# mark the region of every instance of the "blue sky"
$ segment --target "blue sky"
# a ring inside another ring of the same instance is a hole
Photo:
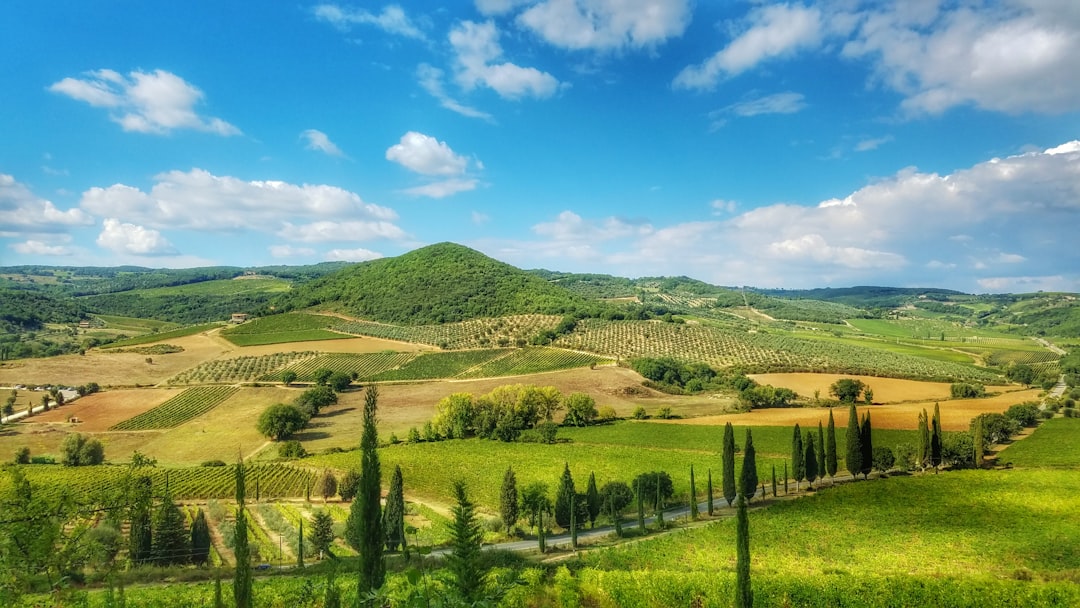
[[[636,276],[685,274],[718,284],[789,288],[867,284],[942,286],[974,292],[1080,290],[1080,67],[1080,2],[1061,0],[768,3],[673,0],[481,0],[433,9],[429,3],[209,2],[44,2],[13,0],[0,29],[0,264],[191,266],[287,264],[374,259],[449,239],[518,266]]]

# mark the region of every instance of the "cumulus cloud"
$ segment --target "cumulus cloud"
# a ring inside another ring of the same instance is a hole
[[[701,64],[688,66],[681,71],[674,80],[674,87],[689,89],[712,89],[721,79],[737,75],[769,59],[790,55],[799,50],[816,46],[822,37],[822,14],[818,8],[799,5],[777,4],[755,9],[748,18],[746,29],[736,36],[723,48]]]
[[[327,252],[324,258],[328,261],[337,261],[360,262],[383,258],[382,254],[374,251],[362,248],[355,249],[334,249]]]
[[[597,221],[590,221],[571,211],[567,210],[560,213],[555,221],[537,224],[533,227],[533,231],[539,235],[551,238],[557,241],[604,241],[621,237],[647,235],[653,231],[652,226],[643,222],[633,222],[615,217],[610,217]]]
[[[83,193],[80,204],[82,209],[100,216],[120,218],[155,228],[204,230],[209,231],[279,230],[286,223],[297,219],[391,221],[398,218],[392,209],[366,202],[353,192],[329,185],[293,184],[280,181],[246,181],[232,176],[217,176],[198,168],[188,172],[172,171],[154,176],[154,186],[147,192],[124,184],[90,188]]]
[[[415,196],[423,196],[431,198],[442,198],[462,192],[470,191],[476,189],[478,183],[478,179],[462,179],[454,178],[452,179],[444,180],[409,188],[403,191],[407,194]]]
[[[392,223],[384,221],[321,221],[302,225],[285,224],[277,234],[290,241],[311,242],[354,241],[365,241],[379,239],[389,239],[394,240],[406,237],[406,233],[399,227]]]
[[[553,96],[559,87],[559,81],[552,75],[531,67],[522,67],[510,62],[500,62],[503,52],[498,40],[499,34],[493,21],[481,23],[462,21],[450,30],[449,40],[455,54],[456,71],[455,76],[457,82],[464,90],[472,90],[481,86],[489,87],[502,97],[515,100],[525,97],[545,98]]]
[[[530,29],[551,44],[562,48],[603,50],[650,47],[682,34],[690,20],[690,3],[686,0],[544,0],[530,7],[517,17],[518,23]],[[511,2],[482,2],[481,12],[486,8],[489,14],[509,11],[513,7]]]
[[[24,242],[11,244],[10,246],[15,252],[25,255],[52,256],[69,256],[74,254],[71,248],[60,244],[50,244],[44,241],[31,239]],[[61,239],[64,243],[71,239]]]
[[[362,25],[373,26],[388,33],[408,38],[422,40],[426,38],[423,32],[412,21],[401,7],[397,5],[388,5],[379,13],[373,13],[367,10],[344,7],[334,4],[324,4],[316,6],[313,10],[315,17],[320,20],[331,24],[341,30],[346,31],[355,25]]]
[[[451,97],[445,90],[443,83],[444,74],[442,70],[426,64],[419,64],[417,71],[417,75],[420,86],[430,95],[440,102],[442,107],[467,117],[482,119],[493,123],[493,117],[487,113],[462,103]]]
[[[388,148],[385,155],[388,160],[395,162],[412,171],[423,175],[438,176],[458,175],[464,173],[467,167],[467,159],[454,153],[452,149],[444,142],[440,142],[436,138],[414,131],[409,131],[401,137],[399,143]]]
[[[76,226],[92,225],[94,221],[92,217],[77,207],[61,211],[54,203],[34,195],[26,185],[19,182],[11,175],[0,173],[0,233],[19,233],[34,232],[47,233],[64,231]]]
[[[169,241],[163,237],[159,231],[129,223],[125,223],[113,218],[104,219],[103,229],[96,241],[99,246],[117,253],[141,256],[172,255],[178,253]]]
[[[270,254],[276,258],[284,258],[307,257],[316,254],[315,250],[307,247],[297,247],[290,245],[274,245],[269,247]]]
[[[125,76],[113,70],[104,69],[85,73],[82,78],[65,78],[50,86],[49,90],[109,111],[111,120],[121,125],[123,131],[163,135],[179,129],[189,129],[227,136],[240,134],[240,129],[219,118],[201,116],[194,109],[205,97],[202,91],[175,74],[162,70],[150,72],[134,71]]]
[[[311,150],[320,151],[332,156],[342,157],[344,154],[340,148],[330,140],[326,134],[318,130],[312,129],[307,129],[301,133],[301,138],[307,142],[305,148]]]

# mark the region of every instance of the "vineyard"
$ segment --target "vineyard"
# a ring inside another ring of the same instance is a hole
[[[507,356],[494,359],[459,376],[463,378],[479,378],[530,374],[569,369],[604,363],[612,363],[611,359],[590,354],[552,348],[528,348],[513,351]]]
[[[559,339],[556,344],[562,347],[624,358],[647,357],[672,357],[685,361],[701,361],[717,367],[740,366],[751,372],[782,371],[797,371],[839,373],[933,380],[969,380],[987,382],[998,380],[997,376],[985,370],[957,363],[938,361],[846,344],[802,339],[781,335],[739,332],[711,326],[640,321],[608,321],[588,319],[579,323],[574,332]]]
[[[1000,350],[994,352],[987,357],[987,363],[999,367],[1005,367],[1011,364],[1020,364],[1035,365],[1055,362],[1060,358],[1057,354],[1047,351]]]
[[[181,373],[168,380],[168,383],[177,385],[213,383],[232,383],[251,382],[265,376],[271,376],[277,371],[297,361],[313,357],[320,354],[314,351],[303,351],[301,352],[287,352],[258,356],[246,356],[208,361]]]
[[[362,321],[341,321],[331,326],[333,330],[345,333],[433,345],[446,349],[458,349],[521,346],[542,331],[556,328],[560,320],[559,316],[533,314],[491,318],[475,319],[456,323],[416,326],[401,326]]]
[[[475,367],[480,366],[497,358],[508,356],[513,351],[509,349],[490,349],[488,350],[471,350],[424,354],[417,357],[396,369],[388,370],[372,377],[371,380],[377,381],[437,379],[455,377]]]
[[[393,369],[404,364],[414,357],[416,353],[399,353],[391,352],[357,354],[345,353],[323,354],[305,359],[292,365],[286,369],[297,374],[297,380],[303,382],[315,382],[315,371],[322,369],[349,374],[355,374],[358,379],[364,380],[387,370]],[[262,376],[260,379],[270,381],[280,381],[283,370]]]
[[[327,330],[338,320],[333,317],[300,313],[288,313],[255,319],[222,331],[221,335],[238,346],[251,346],[303,341],[338,339],[347,338],[347,335]]]
[[[110,430],[116,431],[149,430],[172,428],[197,417],[220,404],[237,392],[239,388],[224,386],[193,387],[143,413],[115,425]]]
[[[109,349],[140,345],[193,335],[222,326],[220,323],[208,323],[206,324],[199,324],[168,331],[143,335],[115,342],[100,347],[103,349]]]

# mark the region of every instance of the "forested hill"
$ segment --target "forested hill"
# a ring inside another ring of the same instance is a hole
[[[454,322],[473,318],[535,313],[562,314],[594,309],[598,305],[532,274],[495,260],[467,247],[452,243],[438,243],[399,256],[361,263],[298,287],[273,302],[281,311],[315,307],[382,322],[415,325]]]
[[[792,299],[803,299],[835,302],[856,307],[894,307],[901,306],[922,296],[930,300],[947,300],[951,297],[967,295],[962,292],[947,289],[933,288],[907,288],[872,286],[858,286],[841,288],[821,288],[797,290],[779,289],[752,289],[762,294]]]

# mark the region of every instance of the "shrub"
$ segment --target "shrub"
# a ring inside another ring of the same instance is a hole
[[[874,446],[872,454],[872,462],[873,468],[883,473],[892,469],[895,463],[895,457],[893,451],[887,447],[881,446]]]
[[[645,408],[642,406],[638,406],[633,412],[632,417],[637,420],[643,420],[648,418]]]
[[[522,432],[518,441],[525,443],[534,443],[555,444],[558,430],[558,426],[554,422],[546,421],[537,425],[534,429],[530,429]]]
[[[956,468],[972,468],[975,466],[974,455],[974,443],[972,434],[965,432],[957,432],[955,433],[948,433],[943,437],[942,448],[942,459],[944,463]]]
[[[24,446],[18,449],[15,454],[14,461],[15,464],[30,464],[31,460],[31,456],[29,448]]]
[[[970,431],[973,436],[975,425],[977,420],[982,419],[984,440],[987,446],[997,444],[1006,441],[1019,432],[1021,428],[1017,422],[1001,414],[995,413],[984,413],[975,418],[971,422]]]
[[[307,452],[300,442],[296,440],[289,440],[280,444],[278,448],[278,455],[282,458],[302,458],[306,456]]]
[[[56,460],[54,456],[48,455],[40,455],[36,456],[32,456],[30,460],[30,464],[56,464]]]
[[[597,419],[601,421],[610,421],[614,420],[618,417],[614,408],[610,406],[603,406],[598,408]]]
[[[217,459],[210,460],[204,461],[199,465],[205,467],[223,467],[227,465],[224,461]]]
[[[984,385],[977,383],[965,383],[960,382],[951,384],[950,391],[952,397],[960,399],[977,398],[985,396],[985,389]]]
[[[665,406],[665,407],[660,408],[657,414],[657,418],[665,420],[672,419],[674,416],[670,407]]]
[[[1034,426],[1038,419],[1040,411],[1038,405],[1032,402],[1027,402],[1011,406],[1005,411],[1004,416],[1014,421],[1023,427],[1027,427]]]
[[[916,449],[912,444],[906,443],[896,445],[894,456],[894,467],[905,472],[912,470],[915,466],[916,454]]]

